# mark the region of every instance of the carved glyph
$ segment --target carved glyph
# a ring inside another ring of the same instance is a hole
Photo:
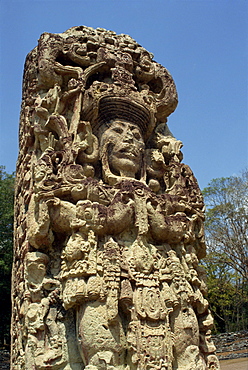
[[[173,137],[166,124],[167,118],[177,107],[177,94],[173,79],[167,70],[153,60],[153,56],[130,37],[101,29],[94,29],[82,26],[72,28],[62,34],[43,33],[37,46],[27,57],[25,66],[20,131],[20,150],[17,168],[15,242],[13,284],[12,369],[118,370],[189,370],[220,369],[210,334],[213,322],[205,296],[206,290],[204,271],[198,261],[205,255],[204,232],[204,207],[202,195],[190,168],[182,163],[181,142]]]

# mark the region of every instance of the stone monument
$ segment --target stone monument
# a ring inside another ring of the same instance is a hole
[[[15,241],[13,282],[12,369],[117,370],[189,370],[220,369],[210,333],[213,322],[205,296],[204,270],[198,264],[200,258],[205,257],[204,230],[204,204],[196,179],[188,166],[182,163],[181,142],[172,135],[166,123],[168,117],[177,107],[177,93],[173,79],[165,68],[153,60],[153,55],[127,35],[82,26],[72,28],[61,34],[42,33],[35,49],[26,58],[23,85],[23,97],[20,122],[20,150],[17,167],[15,215]]]

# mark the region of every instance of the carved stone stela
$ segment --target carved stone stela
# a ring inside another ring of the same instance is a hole
[[[153,60],[153,56],[129,36],[101,29],[94,29],[82,26],[72,28],[61,34],[42,33],[36,48],[27,55],[24,74],[22,107],[20,125],[20,150],[17,168],[15,242],[13,280],[12,369],[117,370],[187,370],[220,369],[210,333],[213,322],[205,296],[206,290],[204,271],[198,264],[200,258],[205,256],[204,232],[203,228],[204,210],[203,198],[190,168],[182,163],[181,142],[173,137],[166,123],[168,117],[177,107],[177,95],[174,81],[167,70]]]

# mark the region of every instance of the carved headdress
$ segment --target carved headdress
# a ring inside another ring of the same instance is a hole
[[[37,48],[27,57],[26,70],[24,77],[24,90],[30,98],[37,84],[34,70],[30,69],[30,59],[36,59],[38,70],[38,84],[39,88],[53,87],[55,84],[60,86],[62,92],[66,91],[69,79],[75,78],[81,87],[80,112],[80,118],[85,121],[90,121],[95,133],[104,121],[122,117],[137,123],[148,136],[156,125],[166,121],[167,117],[174,111],[177,105],[177,94],[174,82],[169,72],[164,67],[153,60],[153,55],[142,47],[128,35],[120,34],[100,28],[96,29],[81,26],[72,28],[61,34],[44,33],[41,37]]]

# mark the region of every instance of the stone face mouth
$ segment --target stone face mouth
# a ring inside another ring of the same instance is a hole
[[[133,147],[126,145],[128,146],[123,147],[120,151],[125,153],[138,154],[137,149],[136,151],[135,147]]]
[[[127,145],[126,145],[118,150],[119,153],[123,155],[132,157],[133,158],[137,157],[139,155],[139,151],[133,146],[129,146],[131,145],[129,144]]]

